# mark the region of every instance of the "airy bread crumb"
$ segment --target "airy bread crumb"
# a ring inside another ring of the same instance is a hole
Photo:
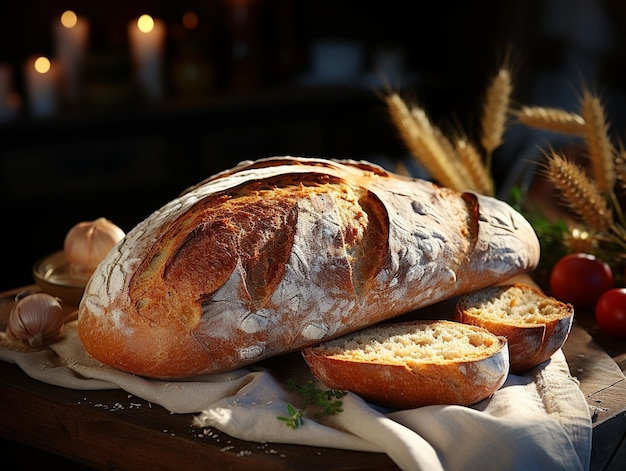
[[[475,291],[462,296],[457,303],[455,310],[455,321],[485,328],[497,335],[507,337],[509,350],[510,372],[517,374],[522,373],[549,359],[563,344],[568,336],[572,325],[574,314],[573,306],[546,295],[536,287],[522,283],[508,285],[494,286]]]
[[[462,324],[442,321],[430,324],[411,324],[382,325],[323,343],[320,347],[323,354],[338,359],[362,362],[411,365],[423,363],[451,362],[485,357],[490,355],[499,349],[500,345],[496,337],[490,333]]]
[[[313,374],[329,388],[352,391],[370,402],[395,409],[405,409],[437,404],[473,404],[488,397],[504,384],[509,371],[509,358],[506,337],[498,336],[483,328],[446,320],[424,320],[387,324],[380,324],[303,350],[303,355]]]
[[[464,309],[468,315],[479,315],[484,319],[514,324],[541,324],[549,320],[560,319],[564,314],[564,308],[562,303],[531,290],[517,286],[513,286],[499,292],[498,296],[494,296],[493,290],[483,290],[475,292],[466,296],[464,302]]]

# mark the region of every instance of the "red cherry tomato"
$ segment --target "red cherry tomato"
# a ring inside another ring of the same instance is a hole
[[[562,301],[570,303],[577,307],[584,308],[593,306],[604,292],[613,287],[614,280],[610,266],[605,262],[591,254],[577,253],[564,256],[552,268],[550,276],[550,287],[553,296]]]
[[[626,288],[614,288],[605,292],[599,299],[595,307],[595,314],[596,322],[603,331],[611,335],[618,337],[626,337]]]

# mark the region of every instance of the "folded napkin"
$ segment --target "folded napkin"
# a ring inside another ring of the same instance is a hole
[[[35,351],[17,350],[0,331],[0,360],[17,364],[26,374],[40,381],[62,387],[85,390],[119,389],[161,406],[173,413],[193,413],[195,426],[212,426],[233,437],[256,442],[284,443],[385,453],[403,470],[451,471],[470,470],[588,470],[590,461],[592,428],[588,406],[576,380],[570,376],[566,359],[560,350],[548,361],[524,375],[510,375],[503,387],[490,398],[470,407],[448,405],[423,407],[410,410],[386,410],[368,403],[351,392],[343,398],[343,412],[319,420],[307,416],[300,427],[292,429],[277,417],[288,415],[287,404],[298,407],[303,399],[286,386],[287,379],[314,380],[300,354],[285,355],[251,367],[222,374],[200,376],[180,381],[167,381],[143,378],[102,365],[84,351],[77,332],[77,322],[67,323],[64,338],[46,349]]]

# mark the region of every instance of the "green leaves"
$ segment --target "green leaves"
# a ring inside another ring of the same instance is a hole
[[[288,427],[295,429],[302,425],[304,418],[305,410],[313,408],[313,416],[317,419],[334,415],[343,411],[342,407],[343,403],[340,399],[346,395],[348,391],[344,391],[329,389],[318,389],[312,381],[308,381],[303,383],[299,383],[294,379],[289,379],[287,385],[289,392],[295,392],[303,398],[303,406],[299,409],[288,403],[287,408],[288,416],[278,416],[277,419],[285,422]]]
[[[298,428],[303,422],[303,410],[296,409],[293,405],[287,403],[287,409],[289,416],[285,417],[286,416],[278,416],[277,419],[285,422],[288,427],[294,429]]]

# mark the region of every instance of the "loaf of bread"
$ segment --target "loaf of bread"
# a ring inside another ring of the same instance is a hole
[[[394,409],[405,409],[438,404],[450,404],[467,405],[478,402],[490,396],[504,384],[509,371],[509,364],[507,344],[505,337],[497,336],[482,328],[445,320],[418,321],[377,325],[303,350],[303,355],[313,374],[329,388],[352,391],[368,401]]]
[[[539,244],[533,228],[519,213],[500,200],[475,194],[458,193],[429,182],[395,175],[366,162],[284,157],[245,162],[193,186],[130,230],[99,266],[87,286],[79,308],[78,329],[85,350],[96,359],[118,369],[150,377],[172,378],[228,371],[352,332],[444,299],[497,283],[533,269],[539,261]]]
[[[497,335],[506,336],[509,346],[510,371],[517,374],[523,373],[549,359],[565,342],[570,332],[574,316],[574,307],[570,304],[564,303],[545,294],[535,287],[521,282],[509,285],[488,287],[461,296],[456,305],[455,314],[456,321],[486,328]]]

